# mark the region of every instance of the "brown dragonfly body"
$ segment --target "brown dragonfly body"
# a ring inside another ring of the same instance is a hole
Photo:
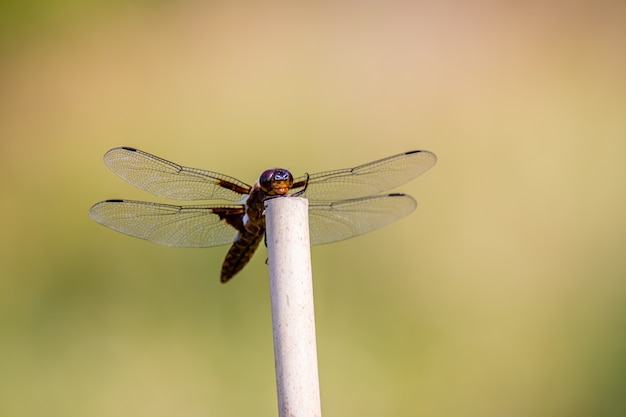
[[[233,221],[239,222],[241,218],[241,224],[234,225],[239,231],[235,241],[231,246],[225,258],[221,272],[221,282],[226,282],[242,269],[249,262],[265,235],[266,226],[264,212],[266,199],[285,195],[293,187],[293,177],[287,169],[277,168],[272,170],[267,170],[261,175],[260,180],[253,185],[245,202],[245,214],[242,219],[238,214]]]
[[[241,270],[250,260],[265,235],[265,201],[270,198],[298,195],[309,199],[310,238],[312,244],[326,244],[350,238],[380,228],[412,212],[417,204],[411,196],[399,193],[381,194],[416,177],[433,166],[436,161],[435,155],[427,151],[410,151],[355,167],[302,176],[295,179],[288,170],[280,168],[265,170],[257,182],[251,186],[232,177],[214,172],[181,166],[134,148],[121,147],[109,150],[104,157],[105,164],[118,175],[135,186],[158,196],[176,200],[224,200],[232,202],[195,205],[175,205],[129,200],[105,200],[94,205],[89,211],[90,217],[97,222],[116,231],[164,245],[183,247],[208,247],[231,244],[222,267],[221,281],[226,282]]]

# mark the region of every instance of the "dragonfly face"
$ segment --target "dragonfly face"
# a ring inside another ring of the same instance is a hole
[[[413,197],[401,193],[381,194],[407,182],[423,173],[435,164],[437,156],[427,151],[410,151],[351,168],[322,172],[294,178],[288,170],[280,168],[263,171],[258,182],[251,186],[235,178],[214,172],[181,166],[134,148],[121,147],[109,150],[104,157],[105,164],[120,177],[137,187],[158,196],[176,200],[225,200],[233,203],[215,203],[191,205],[175,205],[129,200],[105,200],[94,205],[89,211],[90,217],[97,222],[116,231],[163,245],[183,247],[208,247],[232,244],[222,267],[221,281],[225,283],[248,263],[265,234],[264,202],[269,197],[298,195],[309,199],[310,238],[313,245],[330,243],[346,239],[372,231],[391,223],[411,213],[417,207]]]
[[[266,193],[271,196],[276,195],[286,195],[293,185],[294,181],[292,174],[288,170],[280,168],[265,170],[261,175],[259,181],[260,188]]]

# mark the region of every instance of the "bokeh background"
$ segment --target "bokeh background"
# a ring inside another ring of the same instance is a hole
[[[117,178],[101,162],[105,150],[122,145],[136,147],[185,165],[223,172],[251,183],[268,167],[285,166],[298,174],[353,166],[410,149],[429,149],[440,157],[436,167],[402,188],[421,203],[416,213],[384,229],[349,241],[312,249],[323,413],[328,416],[626,416],[626,3],[618,1],[252,2],[2,1],[0,14],[0,416],[272,416],[277,414],[267,270],[264,247],[234,281],[222,286],[217,277],[226,249],[172,249],[117,234],[90,221],[86,212],[93,203],[106,198],[155,199]]]

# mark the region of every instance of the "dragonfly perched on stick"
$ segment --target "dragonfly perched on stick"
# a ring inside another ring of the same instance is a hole
[[[313,245],[337,242],[375,230],[396,221],[415,210],[417,203],[411,196],[399,193],[381,194],[407,182],[435,165],[436,157],[432,152],[422,150],[410,151],[351,168],[322,172],[294,178],[288,170],[281,168],[268,169],[262,173],[258,181],[251,186],[232,177],[214,172],[181,166],[132,147],[120,147],[109,150],[104,156],[104,162],[113,172],[134,186],[160,197],[176,200],[223,200],[231,202],[196,205],[174,205],[140,201],[116,199],[101,201],[90,208],[89,215],[94,221],[119,232],[163,245],[181,247],[210,247],[231,244],[222,267],[221,282],[226,282],[241,270],[249,261],[265,235],[265,199],[297,195],[309,199],[310,238]]]

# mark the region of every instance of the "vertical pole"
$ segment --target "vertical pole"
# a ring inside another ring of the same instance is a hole
[[[316,344],[308,219],[308,199],[292,197],[282,197],[269,200],[266,205],[267,240],[275,359],[279,417],[321,417],[321,411]]]

